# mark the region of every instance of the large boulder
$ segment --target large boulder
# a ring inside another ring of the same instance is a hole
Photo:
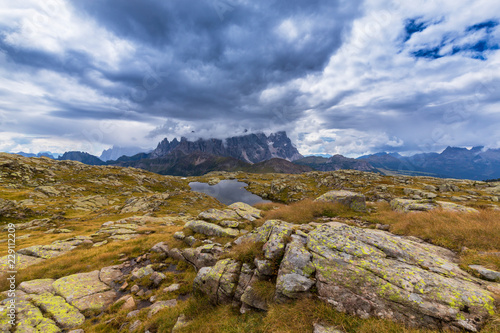
[[[318,197],[315,201],[321,201],[339,203],[348,207],[355,211],[359,211],[362,212],[366,211],[366,200],[364,195],[356,192],[347,191],[341,190],[343,191],[330,191]]]
[[[230,259],[219,260],[213,267],[204,267],[199,270],[194,282],[194,289],[200,291],[209,296],[210,300],[215,304],[222,304],[231,302],[237,287],[241,268],[241,263]]]
[[[373,316],[399,321],[411,325],[437,329],[442,328],[452,328],[476,331],[494,311],[494,300],[482,284],[460,269],[453,261],[453,254],[443,249],[424,243],[419,243],[378,230],[361,229],[338,223],[331,223],[320,226],[308,234],[307,246],[313,257],[312,261],[316,269],[317,287],[320,298],[333,305],[337,310],[367,318]]]
[[[239,235],[239,231],[231,228],[224,228],[212,223],[209,223],[204,221],[194,220],[196,221],[191,221],[185,224],[185,227],[190,229],[195,232],[209,236],[226,237],[235,237]]]

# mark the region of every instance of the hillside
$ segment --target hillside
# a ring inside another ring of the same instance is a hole
[[[5,275],[0,279],[0,332],[67,332],[81,328],[85,333],[114,332],[177,332],[319,332],[324,329],[361,333],[376,332],[438,333],[446,329],[492,333],[499,331],[500,281],[499,239],[500,235],[500,183],[426,177],[386,176],[377,173],[348,170],[323,172],[312,171],[295,174],[232,172],[218,171],[195,177],[165,176],[139,169],[114,166],[91,166],[76,162],[0,154],[0,218],[5,234],[15,232],[17,263],[16,269],[17,321],[13,327],[8,320],[9,285]],[[251,207],[241,202],[227,206],[210,196],[189,190],[189,182],[216,182],[234,178],[246,183],[249,191],[274,202]],[[288,170],[291,162],[273,159],[250,167]],[[0,273],[8,270],[8,243],[3,241],[0,251]],[[203,166],[206,155],[200,154],[197,161]]]

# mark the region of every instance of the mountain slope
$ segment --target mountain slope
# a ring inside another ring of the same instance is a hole
[[[69,151],[71,152],[66,152],[61,156],[57,159],[60,160],[69,160],[76,161],[89,165],[104,165],[105,163],[97,157],[93,155],[89,154],[85,152],[75,151]]]
[[[357,160],[352,158],[348,158],[341,155],[334,155],[333,157],[327,158],[316,156],[311,156],[301,159],[294,161],[295,164],[308,166],[315,170],[322,171],[334,171],[342,169],[352,169],[362,171],[375,172],[379,171],[367,162],[362,160]]]

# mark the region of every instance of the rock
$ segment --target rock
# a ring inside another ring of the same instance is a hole
[[[437,203],[440,205],[443,210],[448,211],[462,212],[473,213],[478,213],[478,210],[474,209],[475,208],[468,207],[461,205],[453,203],[448,202],[438,201]]]
[[[403,212],[418,211],[428,211],[438,208],[437,204],[429,201],[423,200],[413,200],[397,198],[391,201],[390,204],[391,208],[395,211]]]
[[[85,317],[74,307],[66,302],[62,297],[53,295],[48,293],[43,294],[31,296],[31,300],[54,320],[59,326],[63,328],[68,329],[74,328],[81,325],[85,321]]]
[[[190,248],[183,249],[181,255],[183,259],[182,260],[186,261],[191,264],[197,269],[199,269],[203,267],[212,266],[217,262],[218,256],[222,251],[222,248],[218,246],[214,246],[213,244],[207,244],[194,249]]]
[[[85,333],[83,329],[75,329],[77,330],[72,330],[67,333]]]
[[[25,268],[36,264],[44,261],[44,259],[18,253],[14,256],[16,256],[16,269],[18,270],[25,269]],[[5,256],[0,258],[0,273],[5,272],[9,270],[9,256]]]
[[[315,323],[313,326],[313,333],[344,333],[344,332],[339,330],[335,327],[334,326],[330,326],[323,324]]]
[[[102,282],[99,278],[100,271],[97,270],[89,273],[81,273],[68,276],[56,280],[52,285],[58,295],[60,295],[65,298],[67,302],[71,303],[80,298],[110,290],[109,286]]]
[[[174,284],[173,284],[168,287],[164,288],[163,291],[166,292],[172,292],[176,291],[180,289],[180,284],[176,284],[178,283]]]
[[[223,228],[215,224],[209,223],[208,222],[195,220],[190,222],[186,223],[185,227],[190,229],[197,233],[203,234],[207,236],[228,237],[235,237],[240,233],[236,230],[229,228]]]
[[[166,277],[166,275],[162,273],[154,272],[152,275],[151,273],[150,280],[154,282],[152,283],[156,286],[159,286],[161,283]]]
[[[134,280],[142,278],[142,277],[150,275],[154,273],[154,271],[152,267],[152,265],[149,265],[144,267],[135,269],[132,272],[131,276],[131,280]]]
[[[260,260],[256,258],[255,257],[254,262],[254,263],[256,267],[259,274],[260,275],[267,275],[269,276],[274,275],[274,267],[273,263],[269,260]]]
[[[141,288],[137,285],[134,285],[131,289],[131,293],[134,294],[136,294],[140,289]]]
[[[227,209],[227,210],[210,209],[208,210],[203,212],[198,215],[199,220],[204,220],[210,222],[215,222],[213,223],[219,222],[225,220],[239,219],[239,216],[235,211]]]
[[[268,310],[268,305],[267,300],[264,299],[255,292],[253,285],[258,281],[258,278],[255,274],[241,296],[240,300],[242,303],[254,308],[266,311]],[[274,295],[270,295],[271,297]]]
[[[73,300],[71,303],[77,308],[81,311],[92,310],[97,311],[101,311],[111,305],[114,301],[118,295],[115,291],[110,291],[105,292],[93,294]]]
[[[319,201],[332,202],[339,203],[350,208],[355,211],[359,211],[363,212],[366,211],[366,203],[365,196],[359,193],[347,191],[330,191],[318,197],[315,201]]]
[[[123,302],[122,306],[120,308],[121,310],[125,310],[130,311],[136,308],[136,304],[134,298],[130,295],[125,295],[117,300],[114,304],[119,304],[117,303]]]
[[[249,216],[255,219],[258,219],[262,217],[262,211],[258,209],[242,202],[237,202],[230,205],[229,208],[233,209],[241,218],[249,219],[245,216]]]
[[[225,228],[238,228],[238,227],[240,223],[238,221],[226,220],[225,220],[220,222],[219,221],[219,225]]]
[[[31,294],[56,293],[52,285],[55,280],[51,279],[38,279],[36,280],[26,281],[21,283],[18,287],[21,290],[29,294]]]
[[[180,231],[180,232],[173,233],[175,234],[173,236],[175,239],[182,240],[186,237],[184,233]]]
[[[34,189],[37,191],[47,196],[48,197],[56,196],[60,195],[60,191],[56,190],[54,187],[50,186],[40,186]]]
[[[287,244],[285,254],[279,268],[276,286],[276,300],[280,301],[284,300],[284,297],[292,299],[295,298],[299,298],[306,294],[315,283],[315,280],[311,277],[315,271],[315,268],[312,262],[312,256],[310,252],[308,252],[305,246],[305,241],[302,237],[294,236],[292,242]]]
[[[160,301],[155,303],[150,307],[150,311],[148,313],[148,318],[150,318],[163,309],[170,307],[174,307],[177,305],[177,301],[176,299],[172,299],[170,300],[164,301]]]
[[[113,286],[114,282],[121,280],[124,276],[124,275],[121,271],[121,265],[117,265],[113,266],[105,267],[101,269],[99,277],[101,281],[109,286]]]
[[[132,318],[138,316],[140,312],[140,310],[136,310],[132,311],[127,314],[127,318]]]
[[[172,329],[172,333],[178,332],[181,329],[187,326],[189,322],[188,321],[184,314],[180,314],[176,322],[176,323]]]
[[[192,236],[187,236],[189,237],[185,237],[183,240],[187,245],[191,247],[192,246],[197,242],[196,238]]]
[[[478,265],[469,265],[469,269],[470,268],[480,275],[481,277],[482,278],[487,280],[500,282],[500,272],[488,269],[482,266]]]
[[[209,296],[209,299],[215,304],[226,304],[231,302],[232,300],[238,284],[238,279],[241,267],[241,263],[231,259],[219,260],[213,267],[204,267],[200,269],[193,283],[193,289],[201,292]]]
[[[133,332],[139,328],[142,324],[143,323],[139,320],[134,321],[132,324],[131,324],[129,328],[129,332]]]
[[[18,253],[21,254],[38,258],[44,259],[48,259],[62,255],[65,252],[51,248],[50,245],[35,245],[37,246],[33,246],[26,248],[18,250]]]
[[[470,276],[458,268],[457,264],[453,263],[454,255],[449,251],[424,243],[419,243],[378,230],[354,228],[340,223],[327,223],[310,232],[307,241],[307,246],[313,257],[312,262],[316,269],[317,289],[321,299],[333,305],[337,310],[366,318],[375,316],[397,321],[414,326],[418,326],[436,329],[445,328],[465,329],[473,331],[478,330],[488,317],[494,313],[493,299],[488,291]]]
[[[168,254],[169,248],[168,244],[165,242],[161,242],[156,244],[151,248],[151,251],[158,253],[164,253]]]

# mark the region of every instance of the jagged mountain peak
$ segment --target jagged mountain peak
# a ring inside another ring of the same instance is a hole
[[[197,151],[220,156],[231,157],[250,163],[256,163],[268,160],[272,158],[280,158],[292,161],[302,158],[302,156],[294,146],[284,131],[267,135],[263,133],[255,133],[238,136],[230,137],[223,140],[214,138],[204,139],[199,139],[195,141],[191,141],[184,137],[181,138],[180,142],[175,139],[171,142],[166,138],[159,143],[157,148],[151,154],[152,159],[165,156],[175,151],[180,151],[187,154]]]

